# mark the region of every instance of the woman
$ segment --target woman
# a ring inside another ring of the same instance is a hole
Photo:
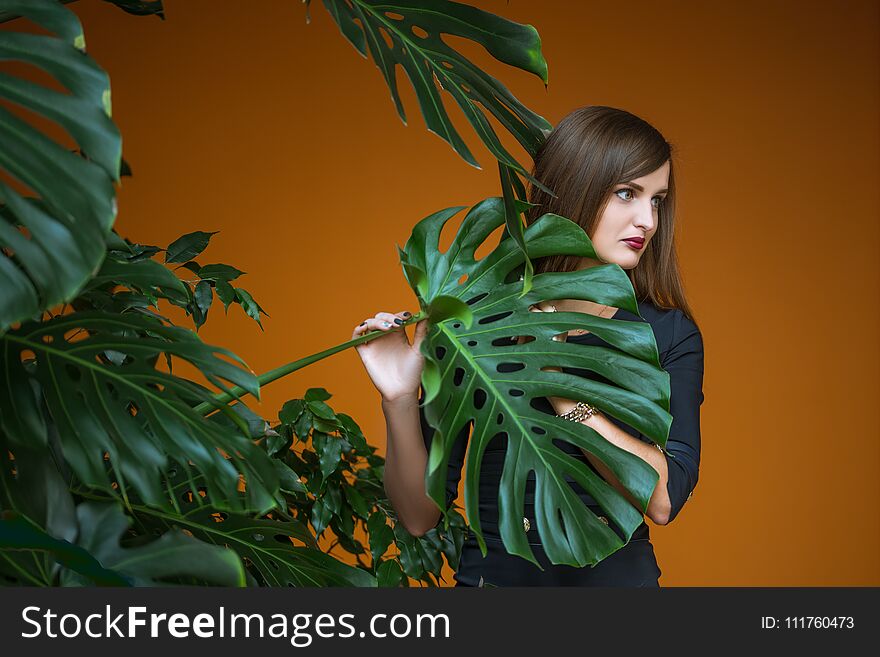
[[[640,316],[617,308],[578,299],[547,300],[530,308],[535,311],[577,311],[620,320],[648,322],[653,329],[663,369],[670,374],[672,423],[666,448],[670,457],[635,429],[593,407],[562,398],[540,398],[542,410],[588,425],[611,443],[642,458],[660,474],[645,515],[655,524],[664,525],[676,518],[698,482],[700,452],[700,406],[703,401],[703,340],[684,295],[674,247],[674,183],[670,144],[647,122],[623,110],[598,105],[574,110],[559,123],[537,152],[532,175],[556,192],[556,198],[533,186],[529,190],[529,224],[550,211],[579,223],[589,235],[599,260],[569,256],[551,256],[535,261],[535,273],[575,270],[613,262],[627,272],[636,294]],[[417,324],[412,345],[404,331],[390,331],[412,316],[406,311],[395,314],[380,312],[353,329],[353,338],[375,329],[392,333],[356,347],[380,395],[388,429],[384,487],[404,526],[411,534],[420,535],[438,523],[441,511],[426,494],[424,476],[432,432],[420,407],[420,381],[423,359],[418,348],[427,331],[426,319]],[[480,482],[480,515],[488,552],[484,558],[473,536],[465,542],[455,578],[458,586],[659,586],[659,570],[645,521],[638,527],[627,544],[591,568],[551,564],[544,553],[534,523],[534,473],[527,482],[524,527],[543,572],[525,559],[506,553],[498,531],[497,493],[507,440],[491,442],[482,458]],[[466,426],[457,439],[448,465],[447,506],[456,498],[470,427]],[[557,442],[566,452],[584,462],[638,507],[638,503],[599,459],[568,442]],[[625,541],[623,531],[605,517],[598,503],[577,483],[567,478],[583,502]],[[577,343],[608,346],[595,335],[576,330],[555,337]],[[563,372],[611,383],[593,371],[562,367]]]

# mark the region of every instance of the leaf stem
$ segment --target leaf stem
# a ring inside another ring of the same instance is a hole
[[[322,351],[278,367],[258,376],[257,380],[260,388],[292,373],[306,366],[352,347],[365,343],[394,331],[403,330],[407,326],[427,318],[427,313],[423,311],[413,316],[397,327],[386,331],[380,330],[372,331],[361,336]],[[205,416],[215,409],[216,404],[223,404],[249,393],[239,386],[235,386],[228,392],[214,394],[213,402],[204,402],[194,407],[195,411]]]

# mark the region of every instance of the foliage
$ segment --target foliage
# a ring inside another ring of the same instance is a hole
[[[408,585],[407,576],[434,586],[440,576],[443,554],[453,566],[457,564],[466,532],[464,518],[455,510],[451,510],[449,530],[435,528],[420,537],[413,537],[398,523],[388,524],[397,517],[384,492],[384,461],[367,442],[353,418],[343,413],[336,413],[326,402],[331,396],[324,388],[310,388],[301,399],[287,401],[279,413],[280,424],[273,430],[278,434],[268,440],[267,446],[287,475],[283,478],[291,488],[285,492],[294,496],[319,537],[329,528],[335,537],[333,543],[356,557],[359,564],[377,576],[380,586]],[[355,534],[368,536],[366,543],[356,539]],[[388,552],[393,545],[399,558]]]
[[[56,0],[0,0],[0,22],[23,16],[43,28],[40,34],[5,29],[0,35],[0,58],[37,66],[62,84],[63,93],[12,75],[0,74],[0,98],[61,127],[77,145],[72,151],[28,121],[0,106],[0,170],[13,184],[0,181],[0,507],[0,575],[8,583],[42,585],[155,585],[200,583],[228,585],[408,585],[410,578],[436,586],[443,556],[455,566],[468,527],[456,509],[444,509],[444,524],[417,538],[405,533],[384,495],[382,462],[349,416],[334,412],[322,387],[284,405],[275,428],[235,400],[244,394],[259,395],[260,381],[238,356],[197,337],[217,296],[227,310],[234,303],[261,326],[262,308],[249,292],[235,284],[243,272],[228,264],[199,262],[214,232],[191,232],[164,248],[131,242],[112,231],[117,211],[114,185],[127,171],[120,135],[112,120],[109,78],[87,53],[78,17]],[[535,29],[447,0],[398,0],[392,5],[371,0],[323,1],[344,35],[364,57],[368,50],[385,78],[401,120],[407,120],[395,84],[395,66],[401,64],[414,86],[426,124],[475,167],[476,161],[445,113],[439,89],[450,94],[498,163],[503,196],[492,204],[491,223],[507,226],[505,261],[490,273],[466,258],[435,258],[430,241],[408,243],[403,264],[422,304],[434,327],[428,345],[459,348],[462,336],[455,318],[484,320],[489,302],[467,306],[452,278],[436,285],[442,265],[457,274],[483,272],[499,293],[496,310],[522,306],[533,282],[520,215],[528,205],[519,175],[530,176],[502,145],[489,120],[490,115],[533,156],[551,125],[525,107],[501,84],[441,40],[442,33],[469,39],[499,60],[548,80]],[[431,389],[430,419],[445,437],[451,428],[438,422],[438,399],[462,400],[456,385],[438,375],[441,358],[430,355],[424,381]],[[160,0],[107,0],[131,14],[165,16]],[[158,306],[161,301],[185,310],[197,332],[173,324]],[[440,438],[431,453],[431,487],[436,500],[444,443]],[[628,304],[616,282],[600,284],[593,298]],[[217,391],[175,373],[177,359],[188,361]],[[620,328],[632,354],[647,361],[645,337]],[[302,367],[375,335],[300,360]],[[504,497],[506,541],[511,546],[509,519],[517,503]],[[639,475],[639,467],[612,453],[610,461]],[[663,417],[656,408],[650,435],[660,436]],[[542,462],[552,486],[561,464]],[[530,258],[554,241],[539,234]],[[636,371],[653,376],[630,362],[620,361],[626,377]],[[550,457],[531,440],[520,440],[534,455]],[[333,549],[353,555],[356,567],[338,560]],[[571,393],[570,382],[558,380],[554,390]],[[521,278],[500,279],[517,264]],[[589,540],[606,539],[587,526]],[[609,392],[609,411],[621,399]],[[648,398],[662,407],[662,392]],[[474,511],[472,489],[465,502]]]
[[[453,511],[451,529],[413,538],[394,522],[394,513],[384,493],[383,464],[350,416],[332,411],[325,389],[310,389],[304,398],[287,402],[274,429],[239,402],[206,418],[192,408],[202,400],[217,406],[206,388],[156,367],[172,356],[186,358],[210,379],[237,381],[257,393],[253,376],[214,356],[214,350],[236,359],[229,351],[203,344],[193,332],[174,325],[156,312],[159,299],[191,310],[193,302],[179,278],[152,257],[164,251],[169,262],[208,244],[185,235],[164,249],[115,239],[104,267],[71,304],[73,311],[26,324],[1,336],[4,382],[0,396],[0,452],[9,455],[0,468],[0,508],[7,510],[0,522],[0,573],[8,583],[46,585],[155,585],[195,583],[270,586],[408,586],[410,578],[437,586],[444,556],[456,564],[467,528],[461,515]],[[333,554],[335,546],[356,556],[356,568]],[[329,549],[318,546],[329,530],[334,538]],[[89,459],[91,453],[104,453],[104,460]]]

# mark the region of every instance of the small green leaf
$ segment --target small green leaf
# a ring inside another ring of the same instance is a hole
[[[367,525],[371,555],[374,562],[377,562],[387,551],[394,540],[394,534],[391,527],[386,524],[385,515],[378,511],[371,514],[369,519]]]
[[[176,269],[184,268],[198,275],[201,268],[201,266],[196,260],[192,260],[183,264]]]
[[[279,420],[285,424],[293,424],[300,416],[304,408],[304,402],[300,399],[286,401],[279,413]]]
[[[328,420],[336,420],[336,415],[332,408],[323,401],[317,400],[315,401],[307,401],[306,404],[311,412],[318,417]]]
[[[184,263],[196,257],[207,247],[211,237],[219,231],[209,232],[198,231],[184,235],[177,239],[168,246],[166,250],[165,263]]]
[[[217,295],[223,303],[225,311],[228,311],[228,306],[236,300],[236,296],[235,289],[227,281],[218,278],[215,282],[215,288]]]
[[[273,463],[278,471],[281,490],[293,493],[303,493],[307,492],[306,488],[297,473],[282,461],[279,459],[273,459]]]
[[[322,434],[326,436],[323,447],[320,453],[320,463],[322,475],[326,478],[336,470],[339,464],[341,456],[341,439],[335,436]]]
[[[399,563],[394,558],[381,562],[376,572],[379,587],[399,587],[404,576],[404,574]]]
[[[260,312],[265,313],[254,300],[252,296],[245,290],[241,288],[235,288],[236,294],[242,307],[248,316],[258,323],[258,324],[262,330],[262,326],[260,318]]]
[[[345,495],[352,509],[357,515],[365,520],[369,520],[370,506],[359,492],[352,486],[346,486],[344,489]]]
[[[316,535],[320,536],[329,523],[332,516],[332,510],[327,504],[324,498],[318,498],[315,502],[312,508],[311,517],[311,522],[315,530]]]
[[[206,315],[213,301],[213,291],[211,285],[208,281],[202,280],[196,285],[194,293],[194,299],[196,304],[205,316]]]
[[[341,490],[338,486],[334,485],[333,486],[329,486],[322,499],[323,499],[325,503],[332,513],[339,514],[342,506],[342,494]]]
[[[198,275],[203,279],[216,281],[218,280],[231,281],[246,273],[230,265],[216,263],[202,266],[198,271]]]
[[[304,395],[304,399],[307,401],[325,401],[333,396],[324,388],[309,388]]]

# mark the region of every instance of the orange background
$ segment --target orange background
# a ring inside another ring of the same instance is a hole
[[[482,48],[448,38],[553,125],[575,107],[598,104],[624,108],[652,122],[676,147],[680,252],[688,295],[705,339],[705,363],[701,477],[692,499],[673,524],[651,527],[664,586],[813,586],[880,585],[878,366],[878,5],[875,1],[710,3],[634,1],[627,3],[480,0],[469,4],[538,28],[549,67],[548,90],[536,77],[496,62]],[[401,124],[379,72],[344,40],[320,1],[311,3],[311,25],[300,2],[276,0],[249,3],[165,0],[167,20],[134,17],[98,0],[82,0],[70,6],[83,20],[88,51],[111,75],[114,118],[124,134],[124,155],[135,173],[120,189],[118,230],[135,241],[164,245],[189,230],[219,231],[201,262],[228,262],[248,272],[240,281],[269,313],[264,333],[235,306],[225,319],[216,304],[201,337],[233,349],[258,373],[347,340],[356,324],[379,311],[417,310],[398,265],[395,244],[404,244],[415,221],[443,207],[467,205],[500,193],[496,162],[470,131],[456,107],[449,110],[483,169],[472,168],[426,128],[404,72],[397,72],[409,126]],[[378,397],[355,351],[350,349],[264,388],[261,412],[272,419],[284,401],[315,385],[329,389],[333,408],[355,416],[370,441],[384,453],[385,429]],[[500,133],[507,147],[527,165],[527,157],[510,136]]]

